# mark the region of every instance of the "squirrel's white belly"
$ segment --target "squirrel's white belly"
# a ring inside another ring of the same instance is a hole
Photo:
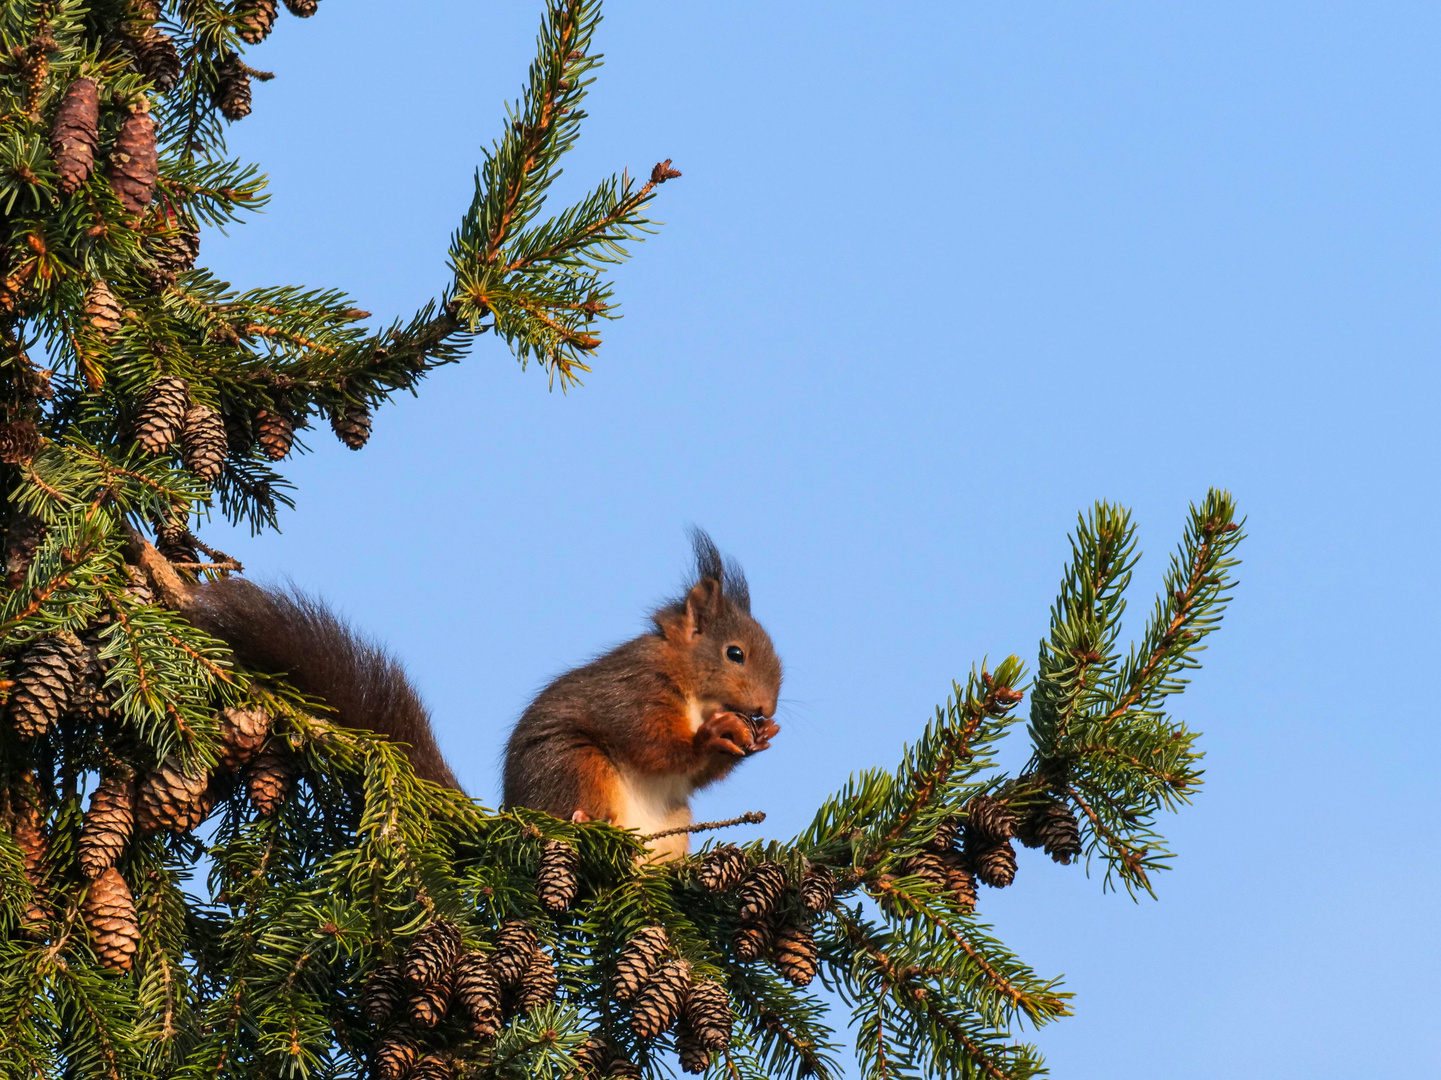
[[[646,776],[621,771],[616,799],[614,824],[621,828],[634,829],[644,835],[686,826],[693,822],[688,800],[694,788],[685,777],[669,776]],[[688,835],[683,833],[654,841],[649,847],[662,859],[683,856],[688,850]]]

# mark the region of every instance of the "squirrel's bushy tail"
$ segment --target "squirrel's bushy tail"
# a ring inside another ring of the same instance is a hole
[[[323,699],[335,712],[335,719],[345,726],[376,731],[409,746],[408,754],[418,777],[459,789],[456,779],[434,740],[428,712],[398,662],[380,647],[361,638],[321,602],[297,592],[265,590],[244,579],[219,579],[193,591],[183,613],[202,630],[228,643],[242,665],[256,671],[284,675],[300,691]]]

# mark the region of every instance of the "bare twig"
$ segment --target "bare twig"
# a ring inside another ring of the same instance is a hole
[[[683,827],[679,827],[643,836],[639,839],[649,841],[674,835],[707,831],[743,824],[760,824],[766,819],[766,813],[759,811],[751,811],[731,819],[698,823]]]

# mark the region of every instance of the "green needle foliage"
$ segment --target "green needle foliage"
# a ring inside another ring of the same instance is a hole
[[[275,0],[0,0],[0,463],[5,569],[0,612],[0,1067],[6,1076],[131,1080],[245,1078],[639,1077],[681,1066],[735,1079],[841,1075],[831,1004],[808,989],[817,978],[849,1007],[866,1077],[1028,1077],[1043,1072],[1039,1054],[1016,1035],[1068,1014],[1068,995],[1006,948],[978,914],[977,887],[1008,887],[1017,872],[1016,839],[1059,860],[1104,864],[1104,882],[1149,892],[1170,854],[1156,824],[1200,786],[1197,738],[1167,712],[1229,600],[1240,530],[1229,495],[1213,491],[1195,507],[1141,640],[1121,652],[1121,617],[1138,550],[1128,513],[1102,503],[1081,520],[1032,684],[1016,657],[970,671],[893,770],[853,776],[798,837],[654,864],[635,834],[518,809],[498,812],[416,778],[400,746],[334,723],[325,703],[241,666],[177,612],[173,587],[240,569],[196,535],[212,511],[266,529],[289,500],[277,466],[318,419],[357,449],[369,434],[371,411],[490,330],[566,389],[587,369],[615,303],[603,272],[646,232],[656,186],[679,174],[663,161],[642,185],[623,175],[604,180],[574,206],[547,217],[545,196],[586,115],[580,107],[597,65],[598,0],[549,0],[527,84],[476,174],[476,192],[449,245],[449,278],[431,304],[377,332],[341,292],[279,287],[238,292],[196,264],[199,227],[240,221],[266,200],[262,174],[225,154],[225,125],[249,112],[252,69],[241,58],[276,22]],[[1029,692],[1032,759],[1017,777],[998,770],[996,752]],[[646,928],[664,928],[658,954],[637,960]],[[292,14],[314,14],[315,0],[285,0]]]

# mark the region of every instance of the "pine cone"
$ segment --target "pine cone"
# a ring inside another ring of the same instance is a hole
[[[901,861],[897,869],[900,875],[919,878],[938,891],[946,887],[946,871],[941,855],[931,851],[923,851]]]
[[[690,965],[684,960],[671,960],[661,965],[637,994],[632,1009],[631,1026],[637,1036],[643,1039],[651,1039],[668,1030],[678,1017],[690,985]]]
[[[283,413],[261,410],[254,415],[258,442],[263,452],[271,461],[280,461],[288,455],[292,446],[294,435],[294,422]]]
[[[762,862],[755,866],[740,885],[738,896],[739,906],[739,917],[742,922],[756,922],[766,917],[780,901],[786,887],[786,876],[783,867],[773,862]]]
[[[316,12],[318,5],[318,0],[285,0],[285,7],[295,16],[305,18],[313,16]]]
[[[812,929],[808,924],[797,921],[788,922],[777,934],[772,953],[774,965],[781,975],[797,987],[804,987],[810,983],[816,974],[818,954]]]
[[[412,1031],[405,1027],[398,1027],[391,1030],[375,1052],[372,1063],[372,1080],[404,1080],[410,1073],[420,1055],[420,1044]]]
[[[178,82],[182,71],[182,62],[173,39],[162,32],[152,28],[131,41],[137,70],[151,81],[158,93],[166,93],[173,89]]]
[[[226,434],[223,421],[218,411],[197,403],[186,412],[182,428],[182,455],[187,468],[201,478],[212,483],[221,476],[227,448]]]
[[[189,403],[188,387],[184,380],[174,376],[161,376],[149,389],[136,416],[134,434],[136,443],[148,454],[157,455],[166,452],[180,433]]]
[[[246,769],[245,777],[249,799],[256,812],[265,817],[274,816],[288,797],[293,776],[292,762],[283,740],[271,739]]]
[[[154,121],[147,112],[131,113],[122,125],[111,153],[107,177],[121,204],[132,213],[141,213],[151,202],[158,174],[158,158],[156,146]]]
[[[237,54],[232,52],[216,67],[215,76],[216,80],[212,90],[212,101],[227,120],[234,122],[248,116],[252,110],[252,92],[250,75]]]
[[[967,831],[979,834],[976,841],[983,843],[996,843],[1008,840],[1016,835],[1017,821],[1015,814],[1003,804],[994,798],[986,795],[976,795],[967,805]]]
[[[741,850],[733,845],[721,845],[710,851],[702,860],[696,874],[696,879],[703,889],[713,892],[723,892],[735,887],[742,879],[746,871],[747,863],[745,856]]]
[[[375,969],[365,983],[361,999],[361,1008],[366,1021],[373,1026],[382,1027],[391,1021],[397,1014],[404,1000],[405,986],[397,965],[391,964]]]
[[[42,446],[42,438],[36,425],[28,420],[18,420],[0,424],[0,462],[11,464],[28,464],[36,455]]]
[[[204,771],[186,772],[176,757],[169,757],[142,781],[138,791],[136,821],[142,831],[149,833],[164,830],[180,834],[196,827],[207,818],[212,807],[209,775]]]
[[[89,884],[83,906],[83,915],[96,955],[107,969],[118,971],[129,971],[140,943],[140,932],[133,899],[129,886],[118,870],[112,866]]]
[[[669,947],[668,935],[662,926],[650,926],[641,929],[626,942],[619,952],[617,959],[613,990],[613,996],[620,1001],[629,1001],[645,982]]]
[[[95,153],[98,148],[98,91],[96,83],[83,77],[73,82],[67,90],[55,117],[50,136],[51,153],[56,163],[60,190],[66,194],[71,194],[88,180],[93,170]]]
[[[24,872],[33,886],[40,887],[48,851],[48,840],[43,825],[44,814],[41,794],[32,774],[26,774],[12,793],[12,808],[9,816],[12,836],[22,855]]]
[[[709,1066],[711,1056],[688,1028],[682,1025],[675,1042],[675,1047],[682,1070],[687,1073],[696,1074],[703,1074]]]
[[[489,1039],[499,1031],[501,1024],[501,986],[485,957],[476,953],[466,953],[456,962],[453,1000],[458,1010],[468,1018],[471,1032],[478,1038]]]
[[[410,1020],[416,1027],[427,1029],[436,1027],[445,1016],[451,999],[452,987],[451,973],[448,971],[430,985],[417,988],[411,993],[408,1004]]]
[[[536,943],[535,931],[526,923],[518,920],[511,920],[502,925],[497,936],[497,946],[491,957],[490,966],[502,987],[514,986],[520,981],[531,962],[531,955]]]
[[[644,1074],[640,1067],[626,1059],[619,1057],[609,1063],[605,1076],[610,1080],[642,1080]]]
[[[112,772],[102,778],[91,798],[89,810],[84,817],[78,845],[78,861],[86,878],[93,879],[114,865],[123,853],[134,828],[135,785],[133,777],[127,772]]]
[[[170,520],[158,526],[156,532],[156,548],[164,558],[173,563],[198,562],[198,556],[195,546],[195,538],[187,526],[184,518]]]
[[[1017,867],[1016,854],[1009,840],[1001,843],[979,848],[968,852],[975,874],[980,881],[992,887],[1001,888],[1008,886],[1013,882]]]
[[[178,274],[193,269],[199,254],[200,234],[194,224],[181,217],[171,215],[164,229],[147,237],[144,245],[146,253],[154,265],[155,272],[149,275],[158,289],[174,282]]]
[[[1022,823],[1018,836],[1022,843],[1031,848],[1040,847],[1057,862],[1066,865],[1083,852],[1077,818],[1068,806],[1055,802],[1051,802],[1032,813]]]
[[[938,826],[934,835],[928,846],[934,851],[943,852],[956,848],[962,841],[962,829],[960,823],[954,819],[947,819]]]
[[[11,721],[17,733],[24,738],[33,738],[45,733],[67,709],[78,678],[81,653],[76,645],[62,637],[49,637],[41,640],[29,648],[21,657],[15,673],[15,684],[9,703]]]
[[[728,1046],[732,1035],[733,1016],[727,992],[721,984],[711,981],[704,981],[692,985],[685,1004],[684,1013],[686,1024],[701,1047],[706,1050],[719,1052]]]
[[[431,1053],[424,1056],[414,1067],[409,1076],[409,1080],[451,1080],[454,1074],[452,1060],[448,1054]]]
[[[566,1080],[594,1080],[603,1075],[606,1066],[616,1055],[612,1044],[603,1036],[597,1033],[591,1033],[583,1045],[570,1052],[577,1066],[575,1071],[567,1075]]]
[[[105,686],[107,672],[99,657],[99,640],[87,639],[82,650],[77,681],[72,691],[69,709],[70,715],[83,724],[92,725],[105,722],[111,717],[112,691]]]
[[[549,912],[558,915],[569,909],[575,900],[579,889],[579,857],[574,847],[564,841],[548,840],[543,847],[537,874],[537,895],[542,907]]]
[[[530,962],[520,981],[518,1004],[520,1010],[529,1011],[549,1003],[555,999],[559,986],[558,979],[552,958],[538,945],[533,951]]]
[[[977,896],[976,880],[965,857],[959,852],[952,850],[942,854],[941,858],[946,874],[946,888],[959,908],[964,911],[970,911],[975,908]]]
[[[270,733],[272,722],[271,716],[264,709],[228,707],[219,713],[220,738],[222,750],[216,766],[216,772],[229,772],[237,770],[247,764],[259,753]]]
[[[105,280],[96,278],[87,293],[85,308],[85,314],[90,325],[99,336],[107,338],[119,329],[122,323],[123,311]]]
[[[767,922],[762,922],[744,925],[737,928],[732,937],[732,947],[736,958],[742,962],[753,962],[760,959],[769,953],[773,938],[773,931]]]
[[[241,40],[252,45],[260,43],[270,34],[277,15],[277,0],[237,0],[234,10],[236,31]]]
[[[365,445],[371,434],[372,419],[368,408],[363,404],[349,404],[342,410],[332,412],[331,417],[332,429],[340,440],[352,450],[359,450]]]
[[[6,583],[11,589],[21,588],[24,584],[36,552],[45,535],[45,524],[40,518],[25,513],[11,518],[5,539],[5,559]]]
[[[402,970],[407,982],[414,987],[423,988],[435,985],[443,980],[451,971],[460,955],[463,944],[460,928],[448,920],[437,918],[421,930],[412,941],[404,960]]]
[[[818,914],[829,909],[834,900],[836,884],[834,874],[828,866],[818,865],[808,869],[803,877],[800,889],[800,898],[803,908],[812,914]]]

